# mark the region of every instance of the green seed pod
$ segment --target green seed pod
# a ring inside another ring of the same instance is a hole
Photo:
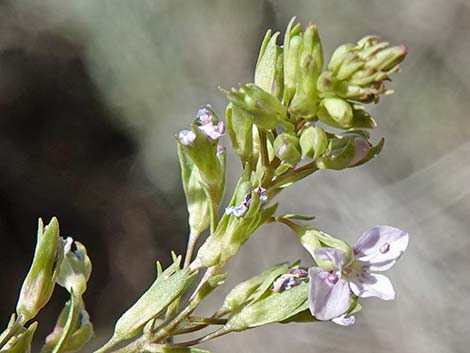
[[[299,140],[303,157],[307,157],[311,158],[316,159],[326,151],[328,144],[328,138],[325,132],[321,127],[317,126],[312,126],[303,130]]]
[[[63,242],[59,237],[59,225],[57,220],[54,216],[44,230],[43,221],[39,219],[37,242],[33,262],[29,271],[23,283],[16,309],[18,316],[22,318],[25,322],[35,317],[40,310],[45,306],[51,297],[55,286],[56,280],[59,274],[64,255],[63,252]]]
[[[288,165],[291,167],[293,167],[300,161],[301,157],[300,147],[299,143],[299,139],[294,135],[287,133],[282,133],[276,137],[273,144],[274,150],[275,155]]]
[[[378,145],[373,147],[368,140],[368,135],[366,131],[357,130],[355,131],[348,132],[330,139],[328,149],[322,157],[318,159],[317,164],[320,169],[330,169],[339,170],[364,164],[366,162],[378,154],[383,146],[383,140]]]
[[[353,118],[353,110],[351,105],[346,101],[342,99],[338,98],[325,98],[321,103],[321,107],[318,113],[318,118],[323,122],[327,124],[331,123],[332,120],[341,126],[346,128],[351,126]]]

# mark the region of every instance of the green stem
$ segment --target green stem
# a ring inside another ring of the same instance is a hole
[[[108,351],[112,348],[117,344],[120,342],[114,338],[114,336],[102,346],[98,349],[93,352],[96,353],[104,353]]]
[[[231,330],[225,327],[225,326],[220,329],[204,336],[196,339],[184,342],[177,343],[178,346],[191,346],[203,343],[215,338],[222,336],[231,332]]]
[[[226,319],[211,318],[199,317],[190,317],[189,320],[189,322],[198,324],[213,325],[224,325],[226,324],[228,320]]]
[[[260,142],[260,150],[263,167],[266,169],[270,165],[269,158],[267,147],[267,140],[266,133],[260,129],[258,127],[258,134]]]
[[[183,268],[187,268],[190,264],[194,250],[197,240],[200,234],[195,233],[191,232],[189,236],[185,257]]]
[[[304,177],[311,174],[317,170],[319,169],[316,165],[315,161],[313,161],[299,168],[295,169],[290,172],[280,176],[280,177],[276,178],[270,186],[272,188],[278,187],[282,186],[282,184],[291,178],[298,176]]]
[[[146,340],[144,336],[141,336],[141,337],[135,340],[127,345],[123,347],[113,351],[113,353],[135,353],[140,352],[142,348],[147,344]],[[110,349],[108,349],[101,351],[101,348],[99,351],[93,353],[109,351],[108,350]]]
[[[172,334],[174,329],[194,311],[202,301],[202,298],[198,296],[200,289],[204,283],[208,281],[210,277],[211,277],[221,271],[219,266],[213,266],[207,270],[203,277],[198,286],[190,298],[187,305],[171,320],[167,324],[157,331],[157,335],[152,338],[152,342],[158,342]]]

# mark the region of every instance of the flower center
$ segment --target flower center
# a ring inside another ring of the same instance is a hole
[[[338,272],[330,271],[329,272],[326,278],[329,283],[332,284],[336,284],[338,282],[339,278]]]

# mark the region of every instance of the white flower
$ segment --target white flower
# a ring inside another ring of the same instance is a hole
[[[186,146],[192,146],[192,145],[196,138],[196,136],[192,130],[181,130],[178,135],[178,139],[180,143]]]
[[[352,292],[359,297],[363,298],[375,296],[384,300],[391,300],[395,298],[395,292],[389,279],[385,276],[373,273],[375,271],[383,271],[389,269],[401,256],[408,246],[409,235],[402,230],[390,226],[383,225],[376,226],[362,234],[354,246],[354,258],[349,264],[345,264],[346,256],[343,250],[332,248],[319,248],[315,250],[315,254],[319,259],[331,262],[335,268],[329,271],[316,267],[309,268],[309,305],[311,313],[319,320],[331,320],[338,324],[347,326],[354,323],[354,317],[347,317],[346,313],[350,306]]]
[[[197,112],[197,117],[200,123],[199,129],[207,136],[213,140],[216,140],[225,134],[225,124],[221,121],[214,125],[214,121],[213,116],[211,111],[206,108],[202,108]]]

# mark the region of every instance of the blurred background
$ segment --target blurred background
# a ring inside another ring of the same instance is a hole
[[[388,273],[398,294],[394,302],[367,300],[353,327],[345,328],[331,324],[273,325],[208,342],[205,347],[215,352],[402,352],[468,353],[470,309],[470,233],[470,64],[470,3],[466,0],[380,1],[284,1],[82,0],[0,1],[0,265],[0,323],[4,326],[15,306],[17,295],[32,258],[38,217],[59,216],[62,235],[70,235],[86,244],[95,267],[85,299],[97,332],[96,345],[110,335],[114,321],[154,280],[156,258],[168,265],[170,249],[182,254],[187,236],[186,215],[173,134],[189,125],[200,105],[211,103],[221,116],[226,102],[218,87],[230,88],[241,82],[251,82],[259,45],[268,27],[283,32],[290,18],[295,15],[302,23],[317,22],[327,59],[337,46],[374,33],[395,44],[405,43],[410,51],[400,73],[389,86],[397,93],[369,107],[380,125],[373,133],[377,140],[384,135],[387,145],[379,158],[362,167],[341,172],[321,172],[287,190],[280,198],[282,211],[316,215],[315,225],[352,242],[365,230],[376,224],[392,224],[410,231],[410,247],[401,261]],[[311,261],[287,228],[271,224],[256,233],[229,266],[230,278],[203,312],[215,309],[232,285],[279,261],[299,259]],[[40,314],[39,338],[49,332],[66,297],[59,288],[51,305]],[[239,172],[236,159],[230,156],[228,188],[229,193]]]

